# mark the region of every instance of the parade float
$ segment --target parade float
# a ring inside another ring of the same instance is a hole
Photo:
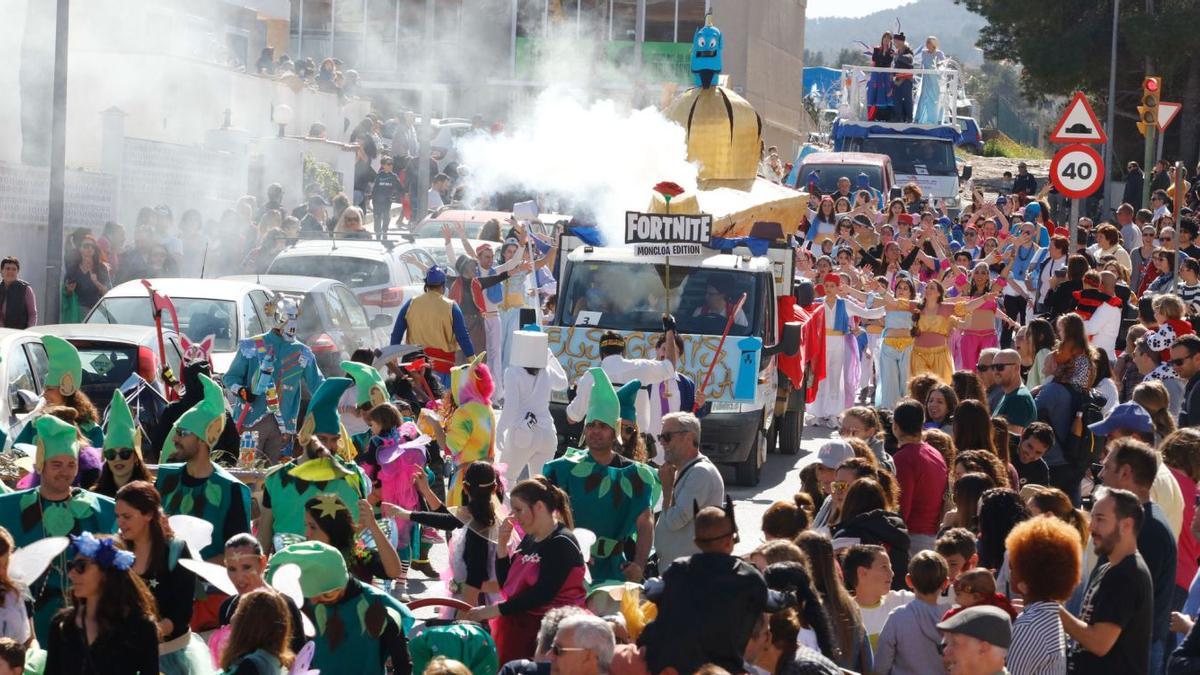
[[[803,219],[808,195],[757,177],[762,141],[762,122],[752,105],[720,81],[722,37],[709,20],[693,38],[692,68],[697,85],[681,94],[664,109],[664,115],[684,128],[688,160],[698,165],[697,189],[688,191],[668,179],[648,189],[647,201],[625,214],[625,245],[592,246],[566,235],[558,272],[559,286],[557,312],[547,331],[550,346],[573,382],[601,362],[600,336],[612,330],[624,339],[627,358],[656,358],[656,341],[664,331],[664,315],[672,316],[684,346],[675,368],[692,379],[706,404],[696,409],[703,414],[702,452],[715,462],[733,465],[738,484],[755,485],[768,451],[799,452],[805,406],[822,374],[823,316],[807,282],[797,288],[789,239]],[[580,427],[566,419],[567,394],[559,394],[551,407],[564,445],[576,444]]]

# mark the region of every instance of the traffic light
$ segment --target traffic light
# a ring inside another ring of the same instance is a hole
[[[1137,107],[1139,120],[1136,125],[1144,137],[1148,132],[1157,128],[1158,108],[1161,97],[1161,77],[1146,77],[1143,81],[1142,88],[1141,105]]]

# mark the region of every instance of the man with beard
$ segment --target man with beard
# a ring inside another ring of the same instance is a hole
[[[358,503],[370,492],[370,483],[360,468],[348,459],[351,442],[340,423],[338,404],[343,392],[353,384],[349,378],[327,378],[313,394],[304,423],[299,431],[297,439],[304,450],[300,456],[272,469],[264,479],[260,519],[258,525],[258,538],[265,551],[278,550],[291,543],[305,539],[306,532],[304,503],[322,493],[336,494],[348,508],[354,521],[358,521]]]
[[[258,431],[258,450],[273,463],[291,452],[301,400],[302,384],[310,391],[316,390],[323,380],[315,358],[309,347],[296,340],[299,307],[293,299],[281,298],[274,302],[274,327],[267,333],[240,341],[237,352],[222,382],[240,402],[235,413],[239,432]]]
[[[224,542],[238,534],[250,532],[250,491],[248,487],[211,460],[212,451],[227,425],[225,401],[219,385],[206,375],[198,375],[203,394],[201,400],[181,416],[173,425],[164,456],[183,463],[159,464],[155,485],[162,496],[163,509],[169,515],[189,515],[211,523],[214,529],[211,543],[199,553],[204,559],[221,565],[224,553]]]
[[[51,415],[43,415],[35,420],[37,453],[35,457],[35,468],[40,476],[40,485],[0,496],[0,522],[10,531],[16,548],[24,547],[48,537],[61,537],[86,531],[96,533],[115,533],[114,500],[80,488],[72,487],[77,474],[80,444],[76,427]],[[67,570],[68,557],[56,556],[48,570],[29,586],[35,611],[34,622],[36,635],[42,644],[48,643],[50,618],[62,607],[68,583]]]
[[[146,459],[152,463],[170,460],[170,454],[162,452],[164,447],[172,443],[175,422],[185,413],[203,400],[204,389],[200,379],[201,375],[212,378],[210,352],[214,339],[211,335],[199,342],[192,342],[182,334],[180,338],[184,351],[182,362],[182,378],[183,392],[181,398],[168,404],[159,416],[150,436],[151,456]],[[236,460],[239,449],[239,438],[236,425],[230,413],[226,410],[226,423],[220,438],[210,449],[218,454],[218,462],[230,465]],[[222,462],[222,457],[228,458],[229,462]]]
[[[1080,618],[1060,607],[1059,614],[1065,631],[1073,641],[1068,648],[1068,673],[1148,673],[1153,611],[1153,584],[1149,570],[1137,549],[1137,535],[1145,517],[1141,500],[1133,493],[1126,490],[1105,488],[1092,510],[1090,528],[1095,552],[1106,560],[1092,574],[1085,592]]]

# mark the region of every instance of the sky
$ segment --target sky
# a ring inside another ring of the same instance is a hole
[[[844,0],[807,0],[806,18],[843,17],[859,17],[883,10],[894,9],[903,5],[909,4],[915,0],[859,0],[849,3]]]

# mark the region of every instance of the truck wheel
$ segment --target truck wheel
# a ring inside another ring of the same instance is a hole
[[[760,446],[764,441],[761,428],[755,435],[753,444],[744,460],[735,466],[735,483],[740,486],[747,487],[756,487],[760,480],[760,472],[761,468],[759,456]]]
[[[800,451],[803,429],[803,410],[790,410],[781,418],[777,418],[776,426],[777,442],[777,452],[787,455],[796,455]]]

